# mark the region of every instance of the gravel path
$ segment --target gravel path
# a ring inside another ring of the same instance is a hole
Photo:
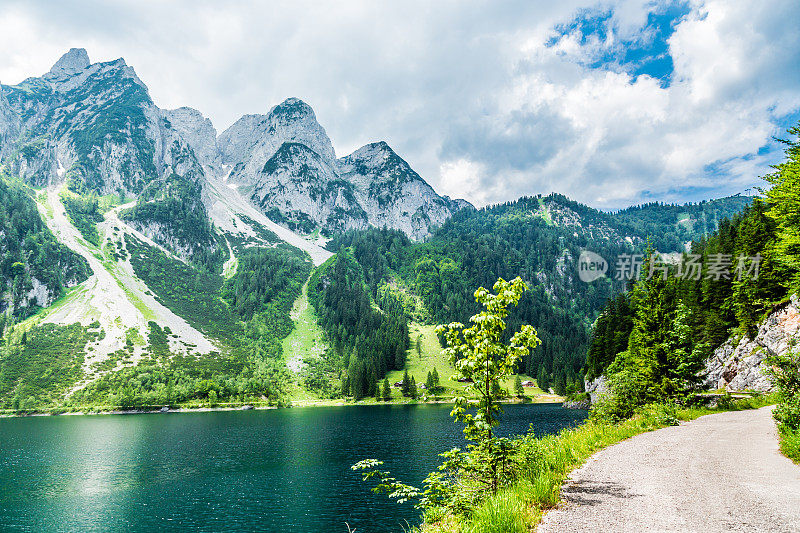
[[[721,532],[725,531],[772,532],[800,532],[800,467],[779,454],[776,429],[771,416],[771,407],[762,409],[709,415],[681,425],[639,435],[598,452],[581,468],[573,472],[562,490],[562,505],[546,514],[538,529],[539,533],[559,532],[677,532]]]

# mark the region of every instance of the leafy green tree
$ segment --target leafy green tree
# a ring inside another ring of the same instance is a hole
[[[432,377],[433,381],[434,389],[436,389],[440,388],[440,376],[435,366],[432,372]]]
[[[516,362],[541,343],[533,326],[525,325],[513,335],[508,343],[504,342],[509,307],[518,303],[527,287],[520,277],[509,282],[500,278],[494,285],[494,294],[482,287],[475,291],[475,300],[485,308],[470,319],[472,326],[467,328],[463,324],[457,323],[437,327],[436,332],[444,336],[447,347],[443,351],[454,366],[459,376],[466,379],[470,388],[479,398],[476,405],[464,396],[456,397],[453,412],[455,419],[465,424],[464,434],[468,440],[478,441],[493,438],[493,427],[497,425],[500,405],[495,393],[500,383],[510,375]],[[477,410],[474,415],[468,411],[473,407]]]
[[[767,360],[771,367],[769,371],[778,393],[779,403],[775,410],[773,415],[783,429],[790,430],[795,432],[800,431],[800,353],[790,353],[783,356],[772,356]]]
[[[421,334],[417,336],[416,343],[415,342],[416,347],[416,351],[419,358],[422,358],[422,334]]]
[[[464,436],[470,443],[466,453],[457,448],[443,454],[445,460],[436,472],[431,473],[425,480],[426,489],[424,494],[414,487],[398,481],[387,472],[378,469],[383,463],[372,458],[353,465],[353,470],[364,470],[363,480],[378,480],[373,491],[386,494],[400,502],[419,498],[421,507],[445,506],[453,510],[464,509],[464,500],[477,497],[486,491],[495,492],[511,480],[513,445],[508,439],[495,438],[492,428],[497,425],[500,412],[500,383],[510,375],[518,360],[540,344],[534,328],[526,324],[505,343],[506,321],[510,306],[517,304],[526,288],[525,283],[518,277],[510,282],[500,279],[494,284],[494,294],[482,287],[475,291],[475,298],[485,309],[469,319],[473,325],[469,327],[456,323],[437,327],[437,333],[444,336],[446,343],[445,353],[456,368],[459,376],[470,380],[470,387],[479,399],[475,402],[463,397],[457,398],[452,414],[456,421],[464,423]]]
[[[416,382],[414,377],[412,375],[409,390],[409,396],[413,399],[417,399],[418,395],[418,390]]]

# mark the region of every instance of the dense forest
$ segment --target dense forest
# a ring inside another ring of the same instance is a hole
[[[645,251],[648,242],[662,242],[665,252],[682,251],[685,245],[683,239],[702,238],[715,220],[741,210],[751,199],[739,197],[683,206],[646,205],[616,214],[603,213],[556,194],[545,197],[533,197],[479,210],[465,209],[453,216],[425,242],[415,243],[398,231],[371,229],[347,232],[334,238],[329,244],[331,251],[349,249],[363,272],[363,278],[374,299],[387,292],[380,289],[386,285],[401,286],[418,295],[424,305],[424,313],[406,308],[406,317],[442,323],[466,320],[478,310],[472,292],[479,286],[491,286],[500,276],[508,280],[520,275],[530,286],[509,318],[510,330],[526,323],[534,325],[542,341],[541,345],[521,361],[518,371],[536,378],[544,389],[552,387],[560,394],[569,393],[582,389],[584,366],[589,345],[589,329],[607,301],[626,290],[626,280],[615,280],[614,272],[592,283],[581,282],[575,268],[582,250],[591,250],[610,261],[621,254]]]
[[[314,273],[309,282],[309,299],[318,311],[320,324],[328,334],[333,349],[340,359],[345,375],[342,381],[342,393],[350,394],[359,399],[365,396],[374,396],[378,391],[379,382],[390,369],[403,369],[409,342],[408,320],[402,303],[389,292],[383,292],[382,297],[375,303],[368,289],[361,266],[355,259],[349,249],[342,248],[339,253],[324,264]]]
[[[141,229],[147,226],[155,226],[160,230],[153,236],[155,241],[176,252],[189,258],[195,266],[210,272],[218,272],[226,256],[226,246],[220,241],[214,231],[206,209],[201,200],[200,184],[190,175],[182,176],[173,174],[164,179],[152,182],[146,186],[139,196],[136,205],[120,214],[122,219]]]
[[[686,204],[665,204],[657,201],[627,208],[615,213],[614,217],[632,228],[636,234],[647,236],[655,249],[661,251],[680,250],[685,243],[708,237],[714,232],[721,221],[732,218],[750,204],[752,197],[738,195],[725,198]],[[670,231],[662,231],[667,227]]]
[[[95,369],[103,374],[71,397],[72,405],[147,405],[199,401],[283,401],[289,379],[282,357],[282,341],[294,327],[288,313],[308,278],[308,297],[331,346],[320,364],[310,366],[304,381],[312,374],[325,395],[376,396],[387,372],[404,369],[411,323],[426,324],[464,322],[478,310],[473,293],[478,286],[490,286],[500,277],[511,279],[520,276],[530,285],[508,318],[510,332],[524,324],[535,325],[542,343],[518,362],[516,372],[535,377],[540,386],[566,395],[582,389],[585,372],[595,376],[609,365],[630,334],[633,311],[625,280],[615,279],[613,271],[591,283],[581,281],[575,266],[582,251],[591,249],[612,264],[616,256],[644,251],[649,243],[661,242],[669,253],[685,249],[684,238],[699,239],[697,246],[715,247],[718,237],[703,238],[723,214],[736,213],[746,201],[740,197],[684,206],[647,205],[617,213],[603,213],[558,195],[527,198],[479,210],[463,208],[424,242],[413,242],[401,232],[376,228],[339,234],[327,246],[338,254],[311,274],[309,258],[258,224],[255,238],[228,237],[238,268],[229,280],[220,275],[227,248],[224,238],[216,233],[198,199],[197,183],[174,175],[146,186],[134,207],[120,215],[135,226],[157,228],[156,240],[189,260],[185,264],[130,236],[113,247],[109,260],[130,261],[135,273],[164,305],[219,344],[219,351],[197,360],[169,352],[170,333],[151,323],[145,356],[133,365],[134,345],[130,342]],[[1,192],[9,197],[3,205],[26,204],[5,216],[6,226],[36,233],[44,245],[27,247],[27,255],[7,247],[3,268],[14,274],[3,277],[27,289],[25,274],[51,265],[55,252],[72,253],[56,243],[37,216],[29,229],[16,214],[37,209],[27,192],[6,186]],[[33,381],[42,360],[24,355],[29,348],[17,344],[6,349],[7,375],[17,376],[21,405],[41,406],[53,398]],[[66,191],[61,197],[71,221],[91,244],[100,243],[96,225],[102,218],[96,196]],[[694,320],[692,325],[719,336],[728,330],[728,322],[720,323],[712,316]],[[593,344],[587,365],[591,326],[599,315],[593,338],[614,335],[616,345]],[[69,333],[57,329],[30,331],[52,343]],[[610,298],[632,315],[622,321],[617,311],[600,312]],[[719,236],[727,234],[735,221],[721,223]],[[81,354],[69,352],[73,364]],[[32,236],[14,242],[33,243]],[[29,250],[47,253],[34,258]]]
[[[698,355],[704,359],[735,331],[753,337],[759,323],[770,310],[787,296],[786,286],[780,283],[779,265],[772,251],[777,237],[777,222],[769,215],[768,200],[756,199],[745,211],[728,220],[723,220],[714,234],[693,244],[690,252],[683,255],[679,263],[668,267],[666,280],[662,269],[650,280],[643,276],[634,286],[630,295],[619,296],[609,302],[598,320],[593,332],[587,363],[588,377],[597,377],[612,363],[617,355],[627,349],[638,315],[651,316],[661,313],[665,321],[657,328],[661,335],[669,336],[672,323],[679,319],[686,321],[689,341],[699,351]],[[715,265],[723,260],[728,273],[715,273]],[[658,264],[658,258],[653,251],[644,262]],[[699,269],[691,271],[689,264],[697,264]]]

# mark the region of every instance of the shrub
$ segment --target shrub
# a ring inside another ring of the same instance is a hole
[[[769,374],[777,390],[779,402],[774,412],[774,416],[782,428],[788,429],[795,432],[800,430],[800,353],[792,353],[787,355],[770,357],[767,362],[771,365]]]

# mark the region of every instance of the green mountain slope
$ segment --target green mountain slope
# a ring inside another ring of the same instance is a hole
[[[57,241],[42,219],[32,196],[34,192],[23,184],[12,180],[0,170],[0,310],[7,318],[3,320],[3,324],[11,318],[23,318],[33,313],[36,309],[50,305],[64,290],[85,280],[91,272],[86,261]]]
[[[513,327],[528,322],[536,327],[544,343],[523,360],[519,372],[536,377],[543,387],[553,386],[561,394],[581,387],[590,328],[608,299],[626,290],[626,281],[613,279],[615,258],[621,254],[642,253],[649,242],[664,244],[663,253],[684,250],[684,240],[701,239],[708,229],[714,229],[720,217],[739,211],[749,202],[749,198],[735,197],[697,204],[678,206],[653,204],[616,213],[603,213],[558,195],[545,197],[527,198],[481,210],[464,210],[451,217],[426,243],[413,243],[400,233],[383,230],[350,231],[335,238],[329,244],[330,250],[350,250],[363,271],[364,283],[376,301],[389,285],[398,281],[421,299],[430,318],[433,322],[465,321],[477,311],[472,294],[477,286],[490,287],[498,277],[510,279],[520,275],[530,287],[509,320]],[[580,281],[576,262],[583,250],[592,250],[607,260],[610,266],[609,275],[591,283]],[[413,311],[407,309],[406,321]]]

